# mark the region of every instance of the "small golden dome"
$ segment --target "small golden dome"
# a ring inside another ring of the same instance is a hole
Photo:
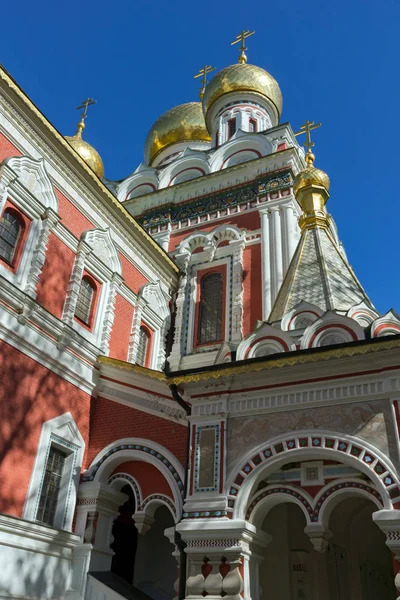
[[[81,157],[100,179],[104,176],[104,166],[101,158],[98,152],[89,144],[82,139],[82,131],[85,125],[82,119],[78,126],[77,133],[73,136],[65,136],[65,138],[71,146]]]
[[[207,85],[203,99],[203,110],[205,115],[214,102],[222,96],[230,92],[243,91],[251,92],[259,95],[267,99],[272,102],[276,109],[279,117],[282,110],[282,96],[280,88],[273,76],[263,69],[255,65],[239,63],[227,67],[220,71]]]
[[[150,165],[158,154],[165,148],[177,142],[204,141],[210,142],[211,138],[207,130],[200,102],[190,102],[173,108],[165,113],[154,123],[149,132],[146,139],[144,152],[145,162]]]
[[[323,171],[313,166],[313,164],[315,157],[310,151],[306,156],[307,167],[296,175],[293,184],[293,190],[295,195],[297,196],[298,192],[303,189],[314,185],[323,187],[328,193],[330,186],[330,180],[327,174]]]

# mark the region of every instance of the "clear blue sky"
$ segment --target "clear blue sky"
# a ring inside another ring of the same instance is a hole
[[[323,126],[315,134],[317,165],[328,172],[332,183],[328,208],[335,218],[351,264],[374,304],[382,313],[393,307],[400,311],[400,278],[398,242],[400,233],[398,174],[399,170],[399,110],[400,2],[396,0],[307,0],[237,2],[205,1],[142,2],[131,0],[35,1],[8,2],[3,6],[0,60],[42,111],[64,135],[73,135],[78,116],[76,106],[89,95],[99,102],[91,108],[84,137],[102,153],[107,179],[122,179],[132,172],[142,160],[145,135],[155,119],[174,105],[197,99],[198,81],[192,77],[205,63],[221,68],[237,61],[237,49],[229,44],[241,29],[255,28],[257,33],[248,42],[248,61],[268,69],[280,83],[284,101],[282,121],[290,121],[295,130],[307,119],[323,122]]]

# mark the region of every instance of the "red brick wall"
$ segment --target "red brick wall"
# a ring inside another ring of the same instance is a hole
[[[255,244],[245,249],[243,256],[243,338],[253,331],[257,320],[262,320],[262,284],[261,261],[261,244]]]
[[[112,474],[122,472],[132,475],[138,482],[142,490],[143,500],[144,500],[151,494],[157,493],[166,495],[173,499],[173,495],[169,484],[160,470],[151,464],[139,461],[131,461],[123,463],[116,468]]]
[[[75,257],[75,253],[71,250],[61,241],[52,232],[49,237],[49,242],[44,266],[40,278],[37,289],[37,301],[58,318],[61,318],[69,282],[71,275]]]
[[[121,438],[132,437],[144,438],[157,443],[167,448],[184,466],[186,461],[187,427],[173,422],[103,398],[99,396],[95,401],[93,412],[88,460],[90,464],[101,450],[109,444]]]
[[[115,316],[110,339],[110,357],[126,361],[128,356],[128,349],[132,325],[134,310],[133,306],[124,298],[119,294],[117,294],[115,306]]]
[[[84,231],[95,229],[95,225],[89,220],[55,187],[54,190],[58,200],[58,212],[62,220],[62,224],[79,239]]]
[[[145,276],[137,270],[135,266],[131,263],[119,252],[119,257],[121,262],[122,270],[122,275],[125,280],[126,285],[133,291],[137,293],[142,286],[148,282]]]
[[[36,454],[41,430],[43,423],[68,411],[71,413],[86,443],[88,442],[89,424],[90,396],[4,342],[0,340],[0,369],[2,374],[2,384],[0,388],[0,512],[17,516],[21,516]]]
[[[0,133],[0,162],[7,158],[15,156],[22,156],[22,154],[4,135]]]

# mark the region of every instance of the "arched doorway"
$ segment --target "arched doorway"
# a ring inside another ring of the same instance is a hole
[[[169,600],[175,596],[174,586],[177,576],[177,564],[173,554],[174,546],[169,542],[164,533],[166,529],[174,526],[174,520],[170,511],[166,506],[162,505],[154,511],[154,522],[146,533],[139,535],[136,556],[134,578],[134,586],[148,594],[154,600]]]
[[[119,507],[119,513],[113,524],[112,531],[113,540],[109,547],[114,551],[111,566],[111,571],[122,578],[131,585],[133,582],[135,559],[137,545],[138,531],[132,516],[135,513],[136,505],[133,491],[130,485],[124,485],[120,491],[126,494],[128,497],[125,503]]]
[[[298,504],[283,501],[269,510],[262,523],[261,529],[272,537],[265,551],[264,558],[259,570],[260,576],[261,600],[276,598],[283,600],[392,600],[396,597],[391,554],[385,543],[385,536],[372,520],[372,514],[376,509],[376,505],[364,496],[345,497],[338,502],[330,515],[328,524],[331,536],[326,552],[317,552],[304,530],[307,524],[305,514]]]

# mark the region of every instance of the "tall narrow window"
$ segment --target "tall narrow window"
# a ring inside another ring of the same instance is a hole
[[[236,130],[236,120],[235,118],[228,120],[228,139],[229,139],[235,134]]]
[[[6,262],[11,265],[12,264],[22,227],[20,222],[16,215],[11,211],[6,209],[0,222],[0,257]]]
[[[136,364],[141,366],[145,366],[146,362],[148,347],[149,337],[147,332],[144,327],[140,327],[139,338],[136,359]]]
[[[54,446],[51,446],[45,469],[44,478],[40,496],[39,505],[36,517],[36,520],[50,525],[54,524],[56,515],[58,500],[66,457],[65,453]]]
[[[215,136],[215,146],[218,147],[219,145],[219,130],[218,128]]]
[[[215,342],[221,340],[222,336],[223,310],[223,277],[221,273],[213,273],[203,277],[201,281],[200,292],[199,322],[198,335],[198,343],[201,344]]]
[[[255,119],[251,118],[250,120],[249,118],[249,132],[257,132],[257,121]]]
[[[93,301],[95,290],[94,286],[88,277],[83,277],[81,283],[78,297],[75,312],[75,316],[89,326],[91,314]]]

